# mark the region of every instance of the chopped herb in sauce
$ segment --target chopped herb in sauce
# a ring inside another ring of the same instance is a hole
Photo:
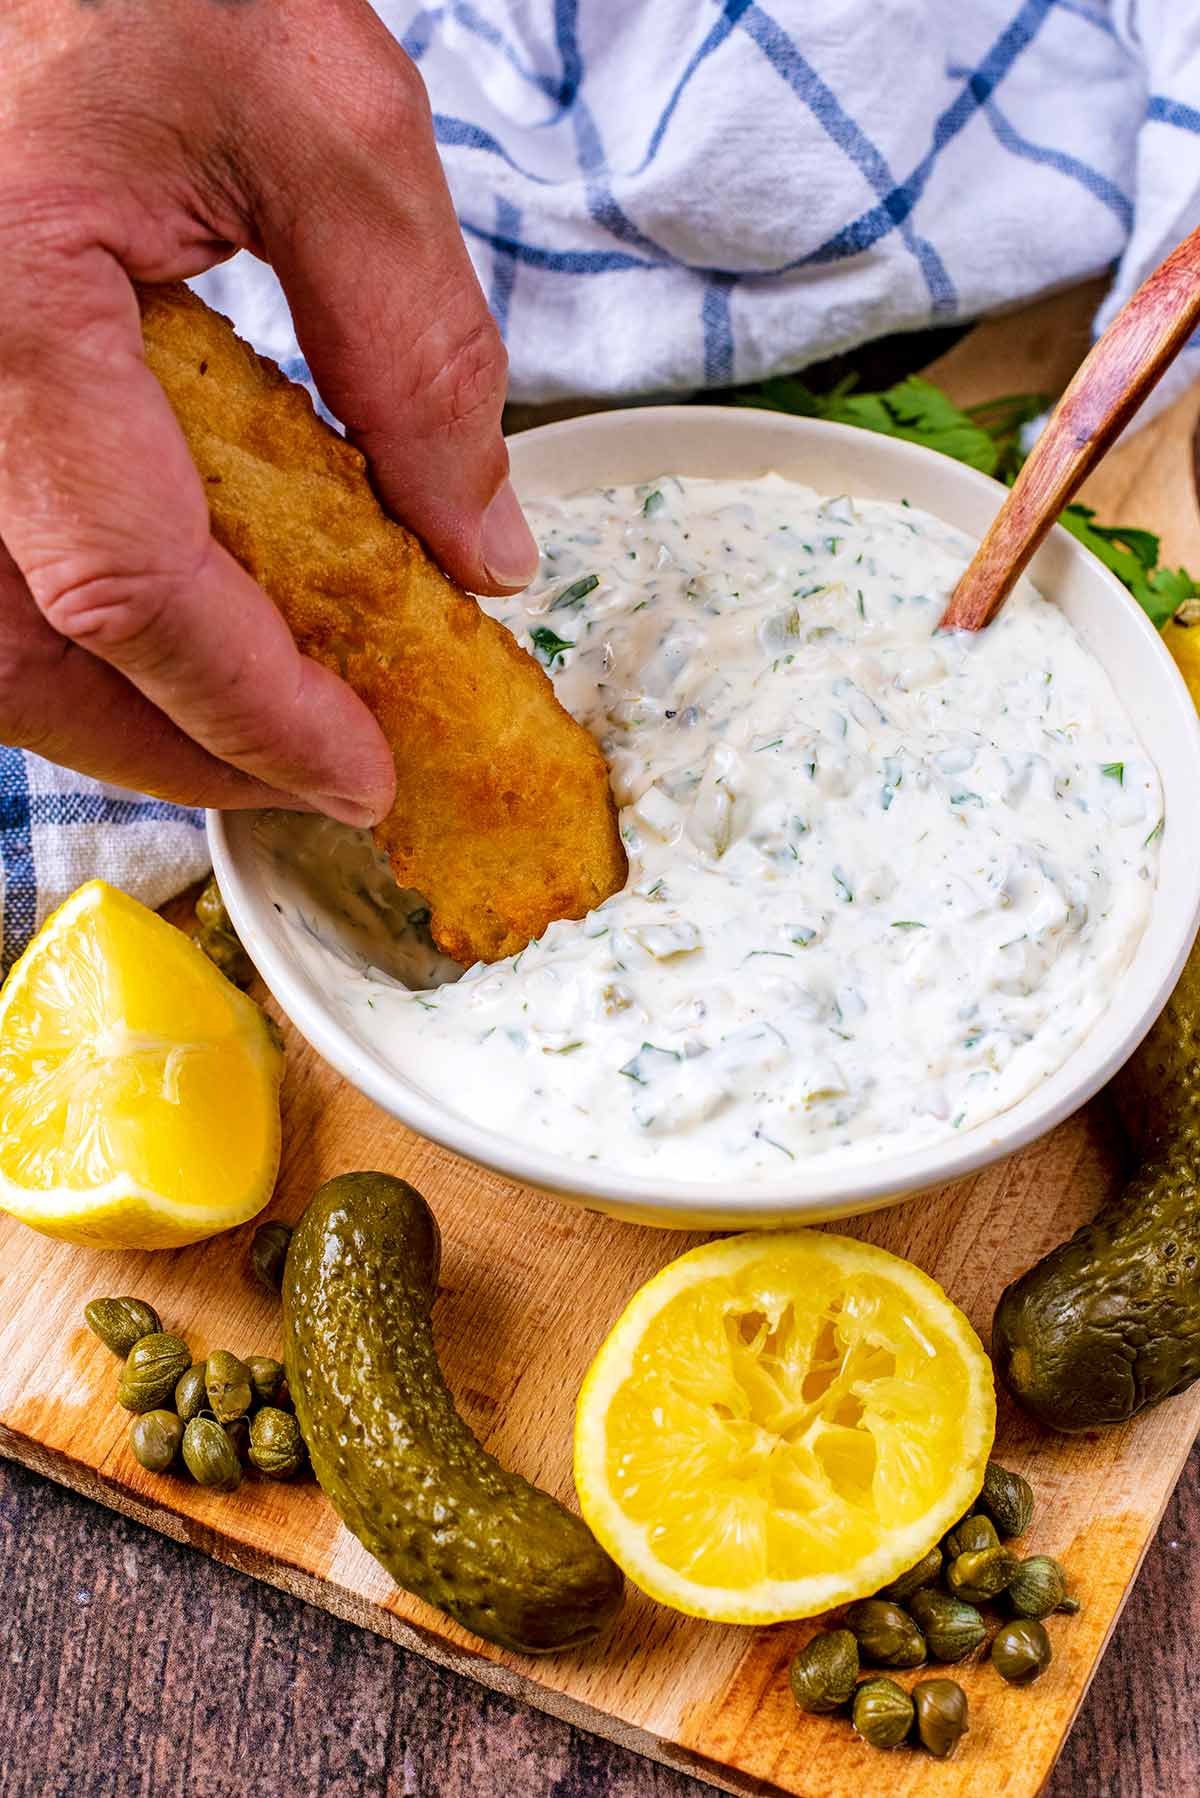
[[[561,659],[566,651],[575,647],[574,642],[560,638],[553,630],[546,626],[536,626],[530,630],[529,635],[535,649],[547,668],[553,668],[557,659]]]

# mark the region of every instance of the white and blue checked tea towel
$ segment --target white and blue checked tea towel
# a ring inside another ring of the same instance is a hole
[[[888,332],[966,319],[1118,264],[1107,315],[1200,217],[1200,0],[439,0],[379,0],[378,9],[425,74],[442,153],[467,241],[510,353],[513,398],[529,402],[585,394],[633,396],[741,383],[791,369]],[[153,904],[196,875],[205,861],[198,817],[101,788],[15,752],[0,752],[3,955],[10,960],[35,924],[85,875],[100,871]],[[243,255],[196,285],[296,379],[308,376],[271,273]],[[1200,346],[1182,357],[1174,382],[1200,376]]]

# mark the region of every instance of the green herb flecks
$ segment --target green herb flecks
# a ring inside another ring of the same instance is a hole
[[[536,626],[530,632],[530,638],[535,650],[547,669],[552,669],[556,661],[561,659],[566,651],[575,647],[574,642],[560,638],[553,630],[546,626]]]
[[[548,609],[551,612],[580,605],[586,597],[599,586],[599,575],[592,574],[576,581],[561,591],[551,603]],[[537,630],[533,634],[536,640]]]
[[[854,425],[932,448],[1011,485],[1025,458],[1023,430],[1047,409],[1047,396],[1032,394],[1009,396],[962,409],[935,385],[915,375],[881,392],[858,392],[852,375],[828,393],[818,395],[795,376],[770,380],[739,395],[735,403]],[[1130,526],[1098,524],[1093,508],[1073,503],[1060,512],[1059,522],[1121,580],[1158,628],[1162,628],[1184,602],[1200,597],[1200,584],[1187,570],[1160,565],[1160,540],[1154,533]]]
[[[1115,781],[1119,784],[1123,785],[1125,765],[1122,761],[1102,765],[1101,770],[1102,775]]]
[[[662,510],[666,502],[661,490],[656,489],[647,496],[641,508],[643,516],[650,517]]]
[[[898,920],[892,922],[891,928],[905,930],[926,929],[927,927],[923,922],[911,920]]]
[[[641,1086],[647,1086],[654,1071],[656,1062],[660,1065],[665,1062],[678,1063],[682,1058],[680,1052],[662,1048],[644,1041],[638,1053],[616,1071]]]
[[[754,1135],[755,1139],[763,1142],[783,1153],[790,1160],[795,1160],[795,1154],[787,1146],[766,1134],[767,1133],[760,1128],[755,1130]]]

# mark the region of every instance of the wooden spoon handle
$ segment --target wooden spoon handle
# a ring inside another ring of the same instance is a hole
[[[1142,284],[1095,344],[1061,398],[978,550],[958,583],[940,624],[943,629],[981,630],[995,616],[1058,515],[1148,395],[1200,321],[1200,231],[1195,230],[1178,246]]]

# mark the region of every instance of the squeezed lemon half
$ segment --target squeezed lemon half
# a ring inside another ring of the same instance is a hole
[[[935,1282],[909,1263],[865,1242],[813,1230],[739,1236],[702,1245],[670,1264],[635,1295],[600,1349],[579,1395],[575,1440],[575,1479],[583,1514],[594,1533],[632,1581],[650,1596],[689,1615],[759,1625],[807,1616],[872,1593],[913,1565],[964,1512],[979,1491],[996,1426],[992,1367],[972,1327]]]
[[[46,1234],[97,1247],[135,1249],[181,1246],[243,1222],[260,1210],[271,1196],[280,1153],[279,1090],[283,1058],[264,1013],[222,975],[187,937],[133,899],[99,880],[86,883],[49,919],[12,970],[0,995],[0,1207]]]

